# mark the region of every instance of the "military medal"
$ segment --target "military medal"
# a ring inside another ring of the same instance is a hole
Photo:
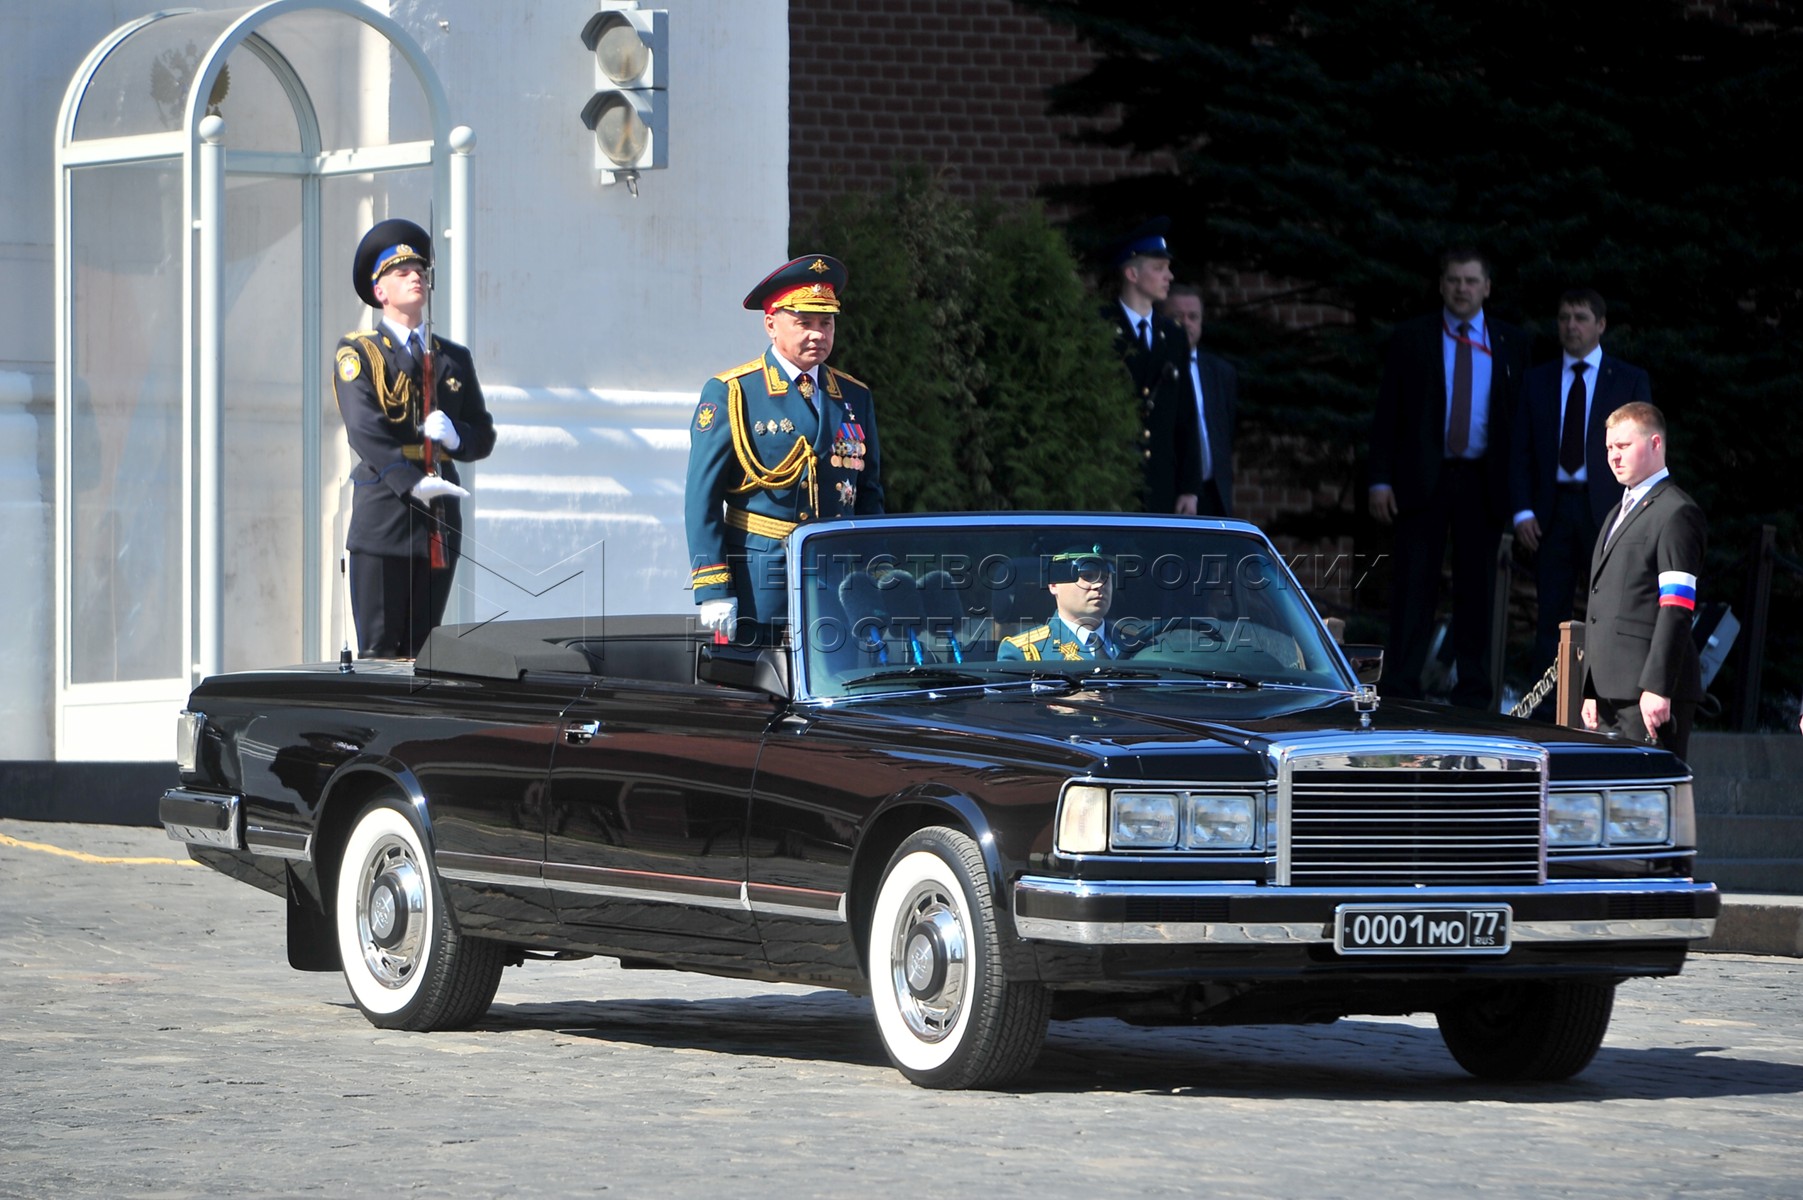
[[[785,417],[780,421],[780,431],[785,434],[794,432],[796,427],[790,419]]]
[[[842,506],[850,508],[855,504],[856,487],[848,481],[841,480],[836,485]]]
[[[754,423],[754,433],[761,437],[765,432],[765,423],[760,420]]]

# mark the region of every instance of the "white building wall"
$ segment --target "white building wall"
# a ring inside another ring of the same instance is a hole
[[[421,0],[395,5],[393,14],[419,39],[478,138],[473,353],[500,431],[496,452],[475,471],[474,567],[460,577],[476,594],[470,618],[690,610],[681,508],[688,419],[705,378],[755,355],[766,343],[758,316],[740,307],[745,292],[787,257],[788,7],[780,0],[675,0],[655,5],[670,11],[670,166],[643,174],[636,199],[624,184],[602,185],[579,110],[594,88],[594,63],[578,36],[596,4],[577,0],[498,5]],[[506,37],[462,22],[505,11]]]
[[[788,44],[786,0],[657,0],[670,14],[670,168],[644,174],[636,199],[625,187],[600,185],[590,136],[577,115],[594,87],[593,60],[578,36],[596,0],[374,0],[421,43],[449,94],[453,120],[476,131],[472,350],[501,433],[495,454],[473,472],[476,497],[462,616],[688,610],[681,508],[687,421],[703,380],[756,354],[765,342],[757,316],[739,307],[744,292],[785,258],[787,230]],[[0,759],[45,759],[53,756],[54,500],[53,127],[62,92],[85,54],[113,28],[161,6],[144,0],[0,0],[0,98],[14,117],[0,129],[0,366],[0,674]],[[340,281],[353,248],[327,249],[324,322],[349,328],[367,319]],[[379,81],[356,84],[372,103],[387,103]],[[82,758],[113,758],[104,745],[84,748]],[[152,718],[166,732],[174,710]],[[246,6],[198,0],[205,9]],[[325,496],[329,522],[338,497]]]

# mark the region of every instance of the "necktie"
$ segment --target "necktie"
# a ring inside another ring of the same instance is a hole
[[[1624,492],[1616,517],[1610,528],[1608,537],[1605,542],[1611,541],[1628,514],[1632,506],[1633,493],[1631,489]]]
[[[415,330],[410,333],[407,343],[407,349],[410,355],[416,363],[423,364],[424,357],[423,342],[419,331]]]
[[[1588,363],[1580,361],[1573,364],[1573,379],[1566,398],[1559,454],[1559,466],[1569,475],[1575,476],[1585,463],[1584,431],[1586,400],[1586,391],[1583,379]]]
[[[1141,318],[1138,323],[1138,333],[1140,342],[1145,349],[1150,350],[1152,346],[1149,323],[1145,318]]]
[[[1198,425],[1200,436],[1202,475],[1204,482],[1211,480],[1214,474],[1209,437],[1206,422],[1205,401],[1200,376],[1198,351],[1192,349],[1190,353],[1191,375],[1196,397]]]
[[[1447,451],[1450,456],[1462,457],[1469,446],[1472,399],[1472,353],[1469,337],[1471,325],[1462,321],[1457,328],[1447,439]]]

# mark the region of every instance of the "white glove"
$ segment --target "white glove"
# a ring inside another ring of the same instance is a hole
[[[437,499],[452,497],[461,499],[470,497],[469,491],[439,476],[426,476],[412,489],[411,494],[414,498],[427,503]]]
[[[731,641],[736,630],[738,607],[737,597],[723,600],[704,601],[699,607],[698,619],[703,628],[723,635],[726,640]]]
[[[422,426],[425,436],[440,443],[449,451],[456,451],[461,446],[461,439],[452,420],[441,410],[435,410],[426,416]]]

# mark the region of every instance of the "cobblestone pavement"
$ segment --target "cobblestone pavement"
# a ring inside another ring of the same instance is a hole
[[[1735,955],[1695,957],[1681,978],[1624,985],[1609,1040],[1587,1072],[1567,1084],[1528,1087],[1479,1083],[1456,1068],[1429,1020],[1347,1020],[1330,1027],[1144,1030],[1105,1020],[1054,1025],[1040,1066],[1010,1093],[942,1093],[913,1088],[886,1064],[864,1001],[834,992],[622,969],[610,962],[534,963],[508,971],[491,1014],[474,1032],[421,1035],[376,1030],[354,1009],[341,978],[286,967],[282,908],[274,898],[193,864],[157,830],[0,820],[0,1196],[547,1196],[584,1195],[749,1197],[968,1196],[1443,1197],[1471,1190],[1506,1196],[1794,1197],[1803,1192],[1803,961]]]

